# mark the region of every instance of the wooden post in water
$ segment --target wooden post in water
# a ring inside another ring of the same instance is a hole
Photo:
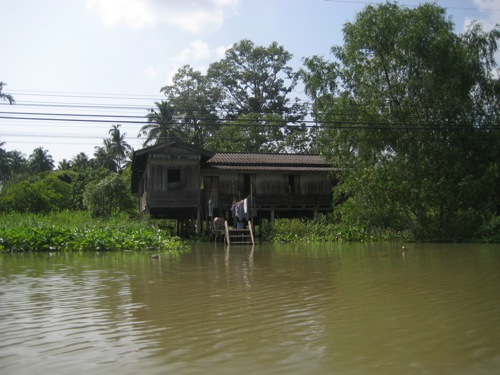
[[[227,245],[230,245],[230,238],[228,224],[226,219],[225,224],[225,240]]]

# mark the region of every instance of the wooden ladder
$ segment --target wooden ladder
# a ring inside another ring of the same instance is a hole
[[[227,221],[225,221],[225,241],[227,245],[254,245],[254,238],[252,226],[252,222],[248,222],[248,229],[237,229],[229,227]]]

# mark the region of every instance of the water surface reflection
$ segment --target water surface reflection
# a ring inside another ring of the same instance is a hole
[[[251,248],[234,247],[228,250],[222,244],[195,245],[190,253],[175,258],[162,253],[156,260],[150,254],[124,253],[4,255],[0,259],[0,369],[1,374],[64,373],[177,374],[225,373],[322,374],[490,374],[500,367],[500,301],[497,296],[500,283],[500,250],[498,246],[470,245],[409,245],[409,252],[403,255],[399,244],[363,244],[299,246],[258,246]]]

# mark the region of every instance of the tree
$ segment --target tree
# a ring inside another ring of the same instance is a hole
[[[83,202],[85,207],[91,212],[93,216],[100,217],[109,217],[121,212],[132,212],[135,204],[132,196],[129,190],[128,177],[126,182],[124,177],[117,174],[112,174],[104,179],[93,183],[89,183],[85,189]]]
[[[0,157],[1,161],[0,164],[0,168],[2,171],[2,177],[1,181],[4,182],[12,179],[16,177],[20,177],[24,175],[27,171],[27,166],[28,162],[24,154],[17,150],[7,151],[3,152],[3,149],[0,153]]]
[[[412,9],[390,3],[367,7],[358,14],[355,21],[344,26],[344,46],[332,47],[334,62],[328,62],[316,56],[305,60],[305,68],[302,73],[308,95],[313,99],[315,116],[323,126],[321,139],[324,153],[329,156],[335,166],[343,170],[336,196],[341,205],[338,211],[345,222],[370,228],[381,227],[410,231],[418,238],[447,240],[471,237],[495,210],[495,183],[498,179],[499,142],[498,131],[498,79],[493,76],[494,57],[500,32],[497,27],[487,34],[475,23],[464,35],[456,35],[453,31],[453,24],[446,16],[444,8],[428,3]]]
[[[80,153],[74,156],[71,161],[71,168],[77,170],[82,170],[87,168],[91,166],[91,163],[88,157],[84,152],[80,152]]]
[[[97,160],[98,166],[103,166],[113,171],[119,171],[126,165],[125,160],[129,155],[132,150],[132,148],[125,140],[126,133],[122,133],[120,130],[120,125],[113,125],[109,131],[110,136],[112,137],[103,139],[104,146],[100,147],[96,147],[96,151],[94,155]]]
[[[9,101],[10,105],[15,104],[15,101],[12,95],[3,93],[3,87],[6,86],[6,83],[2,82],[0,82],[0,99],[4,101]]]
[[[68,159],[62,159],[58,164],[58,165],[57,169],[60,171],[66,171],[71,169],[72,167],[72,162],[67,160]]]
[[[30,156],[28,162],[28,166],[29,170],[33,173],[37,173],[47,171],[54,169],[54,161],[52,157],[48,152],[48,150],[46,150],[42,147],[37,147]]]
[[[3,147],[5,144],[5,142],[0,142],[0,183],[1,183],[7,180],[10,175],[10,168],[6,149],[5,151]]]
[[[111,141],[108,137],[108,139],[103,139],[103,146],[96,146],[94,154],[93,163],[96,167],[102,167],[115,172],[119,170],[118,165],[113,156],[111,148]]]
[[[171,105],[166,114],[168,119],[169,114],[174,118],[174,111],[178,121],[176,126],[171,128],[170,134],[180,138],[185,141],[200,147],[205,147],[209,138],[215,134],[219,127],[217,111],[222,99],[220,88],[214,86],[211,80],[200,72],[195,70],[187,64],[179,69],[173,78],[173,84],[165,86],[160,90],[165,94],[168,104],[163,104],[166,106]]]
[[[242,115],[235,120],[229,122],[220,129],[209,141],[207,145],[209,149],[227,152],[279,152],[283,151],[284,146],[282,133],[275,134],[273,139],[269,137],[270,132],[262,128],[273,127],[277,130],[282,118],[278,115],[267,114],[262,116],[251,112],[250,114]]]
[[[114,173],[107,168],[100,166],[102,167],[95,167],[82,169],[78,170],[75,176],[72,181],[72,193],[71,191],[72,199],[72,208],[76,210],[83,210],[85,209],[83,201],[84,199],[84,193],[86,189],[89,184],[96,183],[103,180]]]
[[[223,100],[220,105],[226,120],[238,120],[238,125],[245,128],[240,132],[249,137],[258,136],[252,140],[248,140],[250,144],[259,142],[260,137],[267,139],[260,151],[274,150],[279,151],[284,150],[286,138],[293,134],[298,129],[295,125],[305,117],[305,107],[298,98],[289,98],[297,84],[298,76],[288,64],[293,56],[281,46],[274,42],[267,46],[256,46],[249,40],[242,40],[226,51],[225,58],[210,65],[207,75],[219,89],[223,95]],[[293,149],[293,143],[290,138],[288,145]]]
[[[175,118],[175,109],[166,101],[159,102],[154,102],[158,110],[152,110],[147,116],[148,124],[143,126],[140,130],[138,136],[145,136],[146,138],[143,143],[144,146],[155,144],[162,142],[169,138],[185,139],[186,135],[181,128],[181,124],[178,123]]]
[[[224,94],[224,108],[233,119],[250,113],[261,114],[282,114],[287,116],[287,120],[295,121],[301,116],[294,112],[296,108],[291,104],[289,96],[297,85],[297,77],[292,68],[287,65],[293,56],[275,42],[267,47],[257,46],[249,40],[242,40],[226,51],[225,58],[220,61],[211,64],[207,74],[216,84]]]
[[[71,208],[71,183],[63,180],[68,177],[49,173],[50,174],[42,174],[20,182],[8,185],[0,197],[0,205],[5,212],[14,212],[44,214],[54,211],[66,210]]]

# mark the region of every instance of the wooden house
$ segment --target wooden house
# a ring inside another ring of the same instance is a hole
[[[331,167],[318,155],[292,154],[236,153],[217,153],[198,148],[177,140],[170,141],[136,151],[133,153],[131,190],[140,197],[140,210],[142,214],[157,218],[177,219],[185,222],[190,221],[197,224],[197,229],[201,230],[201,223],[213,217],[223,217],[231,221],[231,207],[236,202],[251,196],[254,217],[257,223],[264,218],[274,221],[275,217],[312,217],[332,210],[332,191],[334,180]]]

